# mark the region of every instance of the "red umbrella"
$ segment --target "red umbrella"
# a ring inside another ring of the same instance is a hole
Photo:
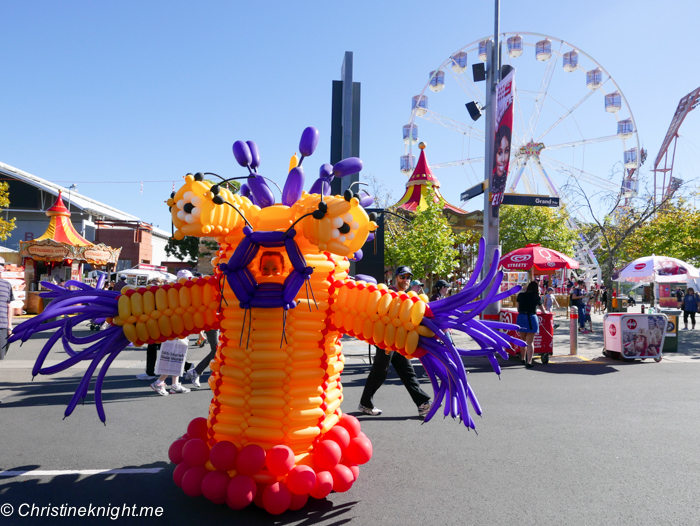
[[[575,269],[579,268],[579,263],[573,259],[555,250],[542,247],[541,244],[531,243],[522,248],[513,251],[503,256],[500,261],[500,265],[508,270],[515,271],[523,271],[531,269],[533,266],[539,270],[557,269],[562,268]]]

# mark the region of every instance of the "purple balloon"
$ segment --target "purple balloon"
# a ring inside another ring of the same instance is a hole
[[[360,199],[360,205],[364,208],[366,208],[370,206],[374,203],[374,198],[375,197],[370,194],[365,192],[365,193]]]
[[[242,184],[240,188],[239,193],[242,197],[248,197],[252,194],[248,185],[244,183],[245,184]]]
[[[301,197],[304,183],[304,172],[302,166],[297,166],[290,171],[286,180],[282,195],[282,205],[291,206]]]
[[[251,151],[248,145],[243,141],[235,141],[232,147],[233,153],[236,160],[241,166],[246,167],[252,163],[253,159]]]
[[[317,146],[319,139],[319,132],[316,128],[312,127],[307,127],[303,132],[300,141],[299,146],[300,154],[306,157],[311,156],[314,152]]]
[[[254,141],[246,141],[251,153],[252,161],[250,164],[251,168],[256,169],[260,166],[260,157],[258,147]]]
[[[360,274],[355,274],[355,279],[359,281],[363,281],[377,285],[377,280],[373,277],[368,275]]]
[[[318,178],[313,184],[309,192],[311,194],[321,194],[323,191],[323,195],[330,195],[331,188],[329,183],[327,179],[323,178]]]
[[[321,166],[319,170],[319,177],[326,178],[330,181],[334,178],[333,173],[333,166],[330,164],[326,163],[322,165]]]
[[[274,196],[263,178],[258,176],[249,176],[247,179],[247,183],[254,198],[257,205],[263,208],[274,205],[275,201]]]
[[[353,258],[351,258],[355,261],[360,261],[363,257],[363,252],[361,249],[359,250],[353,254]]]
[[[342,177],[356,173],[360,172],[364,166],[360,158],[355,157],[351,157],[342,160],[333,166],[333,171],[334,175],[338,177]]]

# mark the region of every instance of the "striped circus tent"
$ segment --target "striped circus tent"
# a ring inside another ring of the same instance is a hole
[[[48,239],[68,244],[74,246],[89,246],[93,244],[81,236],[74,227],[70,218],[71,214],[64,204],[60,190],[57,199],[53,206],[46,211],[46,215],[50,217],[50,223],[47,229],[43,235],[35,240],[39,241]]]
[[[440,183],[431,170],[425,154],[426,144],[422,141],[419,145],[421,152],[416,166],[406,185],[406,190],[402,198],[395,205],[408,212],[413,212],[426,209],[428,200],[435,202],[442,202],[445,215],[454,230],[459,230],[467,228],[481,228],[483,217],[480,212],[468,212],[449,203],[440,193]]]

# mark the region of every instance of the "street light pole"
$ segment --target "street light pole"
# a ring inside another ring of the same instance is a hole
[[[500,25],[500,0],[495,0],[494,33],[494,39],[487,43],[487,77],[485,125],[485,145],[484,180],[491,182],[492,176],[494,155],[496,99],[496,88],[500,78],[500,45],[499,41]],[[492,190],[490,183],[488,190],[484,192],[484,210],[483,229],[486,246],[485,261],[482,278],[486,275],[491,264],[499,264],[494,261],[495,250],[500,249],[499,234],[499,217],[493,217],[491,194]],[[498,315],[500,311],[500,302],[489,304],[483,311],[483,315]]]

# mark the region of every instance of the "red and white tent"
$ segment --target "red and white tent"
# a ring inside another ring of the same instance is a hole
[[[534,265],[536,270],[544,271],[564,268],[575,269],[579,268],[579,263],[575,260],[555,250],[543,247],[539,244],[531,243],[522,248],[513,251],[503,256],[500,261],[500,265],[504,268],[511,271],[526,271],[532,269]]]

